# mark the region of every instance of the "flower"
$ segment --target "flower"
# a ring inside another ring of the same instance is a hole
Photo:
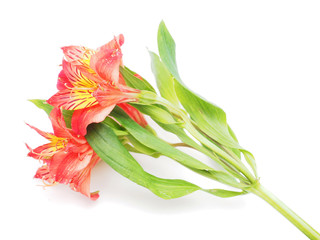
[[[72,128],[75,133],[83,136],[86,135],[88,125],[93,122],[101,122],[106,118],[117,104],[121,107],[135,120],[142,126],[146,126],[147,124],[142,114],[136,109],[125,102],[133,102],[138,100],[137,94],[141,91],[126,86],[125,82],[119,71],[119,67],[122,66],[122,53],[120,48],[124,41],[123,35],[120,35],[111,41],[103,46],[95,50],[79,46],[62,47],[65,57],[62,64],[62,70],[59,75],[58,80],[57,87],[59,91],[47,101],[51,105],[68,110],[74,110],[71,123]]]
[[[34,149],[30,148],[27,144],[29,151],[28,156],[29,156],[42,161],[43,165],[38,169],[34,177],[37,178],[42,179],[45,185],[53,185],[57,183],[65,184],[70,186],[72,190],[79,192],[93,200],[95,200],[99,197],[99,193],[97,192],[90,193],[90,177],[92,168],[101,160],[89,145],[84,137],[75,134],[72,129],[67,128],[60,108],[54,108],[50,114],[50,118],[54,133],[49,133],[42,131],[37,128],[30,125],[29,126],[50,142]]]

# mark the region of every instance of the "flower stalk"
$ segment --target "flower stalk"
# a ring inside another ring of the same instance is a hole
[[[210,154],[209,157],[215,161],[236,177],[241,178],[245,177],[245,182],[248,184],[254,183],[258,180],[235,155],[230,153],[226,148],[220,147],[210,140],[198,130],[195,123],[189,118],[185,111],[174,105],[165,99],[155,94],[153,94],[147,91],[143,91],[138,95],[140,104],[158,104],[162,105],[168,109],[171,113],[173,115],[182,121],[185,129],[196,139],[205,146],[212,152],[217,155]],[[196,149],[208,156],[208,152],[198,148]],[[236,173],[235,173],[233,169],[236,169]],[[215,156],[219,155],[221,158]],[[230,165],[232,167],[230,170]],[[223,160],[220,159],[223,158]]]
[[[319,240],[320,238],[320,234],[299,216],[287,206],[273,194],[264,187],[259,183],[253,187],[248,190],[249,191],[256,195],[268,203],[286,218],[311,240]]]

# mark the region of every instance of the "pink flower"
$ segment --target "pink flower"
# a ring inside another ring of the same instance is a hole
[[[50,120],[51,120],[54,133],[47,133],[29,125],[33,129],[50,142],[34,149],[30,148],[27,144],[29,151],[28,156],[29,156],[42,161],[43,165],[36,171],[35,178],[42,179],[45,185],[52,185],[58,183],[69,185],[73,190],[81,193],[93,200],[95,200],[99,197],[99,193],[97,192],[90,193],[90,178],[92,169],[100,160],[100,159],[87,142],[85,138],[74,133],[72,129],[67,128],[60,109],[55,107],[50,114]]]
[[[65,59],[62,64],[63,70],[60,72],[57,85],[59,91],[46,102],[56,107],[61,107],[67,110],[74,110],[71,123],[72,128],[76,134],[85,135],[87,126],[93,122],[101,122],[106,118],[116,105],[120,106],[135,120],[142,126],[146,126],[147,123],[141,113],[133,107],[124,103],[137,101],[137,94],[141,91],[126,86],[125,82],[119,72],[119,68],[122,64],[122,53],[120,48],[124,41],[123,35],[120,35],[105,45],[99,48],[95,51],[84,47],[72,46],[62,48],[65,55]]]

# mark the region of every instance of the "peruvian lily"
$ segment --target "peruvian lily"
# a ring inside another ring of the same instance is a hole
[[[73,190],[81,193],[93,200],[95,200],[99,197],[99,193],[97,192],[90,193],[90,177],[92,168],[100,161],[100,159],[87,142],[85,138],[74,133],[72,129],[67,128],[60,109],[55,107],[50,114],[50,119],[52,123],[53,133],[47,133],[29,125],[33,129],[50,142],[34,149],[30,148],[27,144],[29,151],[28,156],[29,156],[42,161],[43,165],[38,169],[34,177],[37,178],[42,179],[45,185],[48,186],[58,183],[69,185]]]
[[[88,48],[77,46],[62,47],[65,57],[62,64],[63,68],[59,75],[57,84],[58,92],[50,98],[47,102],[56,107],[61,107],[67,110],[74,110],[71,123],[72,128],[76,134],[84,136],[87,132],[86,128],[90,123],[103,121],[117,104],[130,116],[142,126],[146,126],[147,122],[139,111],[126,102],[133,102],[138,100],[137,95],[140,91],[126,86],[125,82],[119,71],[119,67],[122,66],[122,53],[120,48],[124,41],[123,35],[120,35],[105,45],[97,49],[96,51]]]

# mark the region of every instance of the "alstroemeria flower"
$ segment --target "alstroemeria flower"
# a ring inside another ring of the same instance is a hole
[[[72,129],[67,128],[60,109],[55,107],[50,114],[50,119],[52,123],[53,133],[44,132],[35,127],[28,125],[33,129],[50,142],[34,149],[27,146],[30,151],[27,155],[43,162],[43,165],[36,171],[35,178],[42,179],[45,185],[52,185],[56,183],[62,183],[70,186],[72,190],[79,192],[92,199],[92,200],[96,200],[99,196],[98,192],[90,193],[90,178],[92,169],[100,160],[100,159],[87,142],[85,138],[74,133]]]
[[[77,46],[71,46],[62,48],[65,55],[62,66],[63,68],[59,75],[57,87],[59,92],[52,96],[47,102],[56,107],[61,107],[67,110],[75,110],[72,119],[71,125],[73,130],[78,134],[84,136],[86,133],[86,127],[93,122],[100,122],[104,120],[117,104],[121,107],[135,120],[142,126],[146,126],[147,124],[142,114],[137,109],[125,103],[137,101],[137,94],[141,91],[126,86],[124,80],[119,72],[119,68],[122,64],[122,53],[120,48],[124,41],[123,35],[119,35],[107,44],[95,50]]]

